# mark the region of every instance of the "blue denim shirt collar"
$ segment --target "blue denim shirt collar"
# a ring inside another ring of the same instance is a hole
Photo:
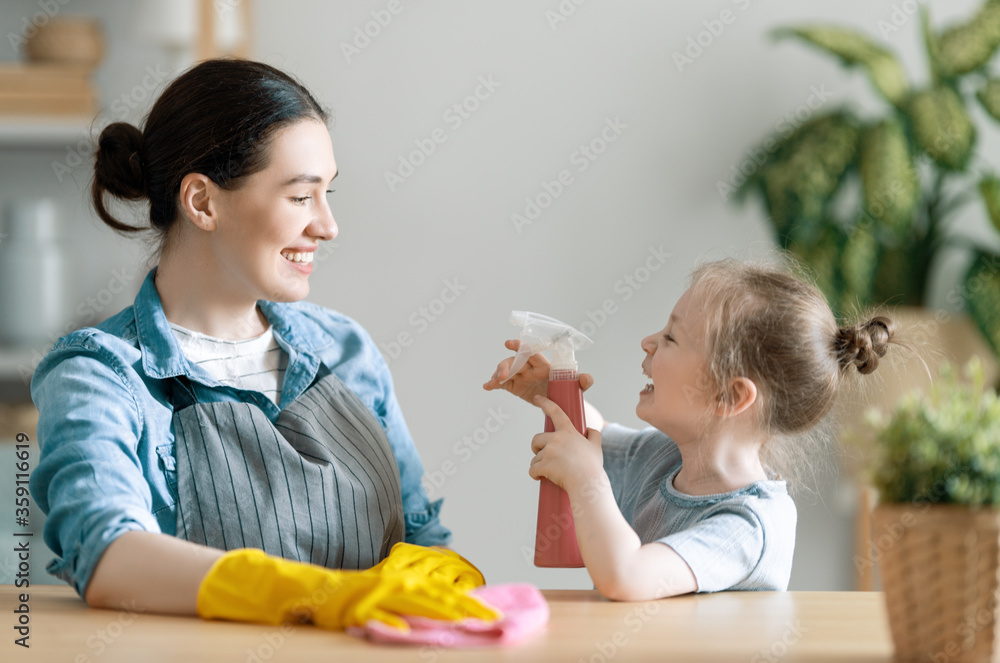
[[[195,372],[183,353],[171,329],[163,309],[162,302],[154,282],[156,270],[155,266],[147,274],[133,303],[137,337],[142,356],[143,367],[148,376],[161,379],[182,375],[205,381],[201,371]],[[258,305],[271,325],[277,341],[289,355],[287,378],[293,375],[312,377],[318,368],[319,360],[315,353],[333,342],[332,338],[308,316],[303,315],[290,306],[259,299]]]
[[[141,353],[144,371],[150,376],[159,379],[184,375],[190,375],[190,366],[170,328],[163,309],[161,300],[154,282],[156,268],[154,267],[146,276],[133,303],[133,313],[135,318],[137,339]]]

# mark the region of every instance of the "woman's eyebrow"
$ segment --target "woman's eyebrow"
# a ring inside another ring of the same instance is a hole
[[[283,183],[282,186],[288,186],[302,183],[313,184],[322,182],[323,180],[319,175],[303,173]],[[339,174],[339,169],[330,180],[332,182]]]

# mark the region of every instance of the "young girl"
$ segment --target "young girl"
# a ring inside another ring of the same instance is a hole
[[[326,195],[337,172],[324,110],[299,82],[266,64],[242,60],[208,60],[173,80],[152,107],[143,129],[117,121],[101,131],[91,198],[100,219],[125,234],[149,230],[158,237],[157,266],[150,270],[132,306],[100,324],[62,337],[39,365],[32,380],[32,397],[39,411],[40,461],[29,482],[33,497],[46,514],[45,541],[58,556],[48,570],[71,584],[91,605],[266,622],[305,618],[330,629],[363,622],[368,616],[399,624],[391,615],[411,613],[450,619],[466,615],[495,616],[464,592],[483,581],[479,571],[452,553],[423,548],[447,543],[451,534],[439,521],[440,502],[430,502],[421,485],[422,466],[398,404],[389,371],[373,341],[360,324],[339,313],[299,301],[308,295],[315,250],[338,233]],[[108,199],[148,201],[148,226],[124,223],[109,212]]]
[[[783,477],[773,474],[784,445],[796,444],[792,436],[810,431],[831,411],[840,384],[852,368],[866,375],[876,368],[895,332],[891,320],[878,316],[863,324],[839,328],[821,292],[778,268],[723,259],[695,269],[690,286],[676,304],[663,330],[642,339],[642,372],[650,381],[640,393],[635,413],[652,427],[637,432],[605,421],[589,407],[587,437],[580,435],[557,405],[545,397],[549,362],[535,354],[524,368],[505,383],[512,359],[502,360],[485,390],[501,388],[539,406],[554,422],[556,431],[534,436],[530,476],[547,478],[569,492],[579,547],[596,589],[612,600],[645,600],[686,593],[731,590],[785,590],[790,577],[797,514]],[[581,386],[586,389],[594,382],[590,375],[582,375]],[[519,341],[508,341],[505,347],[517,351]]]

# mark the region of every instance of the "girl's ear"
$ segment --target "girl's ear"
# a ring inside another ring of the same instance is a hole
[[[726,391],[720,394],[716,414],[721,417],[730,417],[738,415],[744,412],[753,405],[757,398],[757,389],[755,384],[751,379],[744,377],[738,377],[731,381]]]
[[[212,231],[216,229],[218,220],[217,207],[211,195],[218,189],[209,177],[199,173],[189,173],[182,180],[180,187],[180,206],[185,215],[190,221],[203,230]]]

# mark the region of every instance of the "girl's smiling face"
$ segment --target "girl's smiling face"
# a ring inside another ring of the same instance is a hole
[[[337,227],[327,200],[328,187],[338,172],[327,127],[318,120],[306,119],[277,130],[270,142],[267,167],[247,177],[242,186],[232,191],[218,189],[219,223],[211,243],[211,253],[232,286],[245,291],[236,296],[282,302],[301,300],[309,294],[308,277],[313,268],[312,259],[320,241],[333,239],[337,234]]]
[[[707,363],[705,353],[705,319],[699,304],[698,291],[688,290],[678,300],[664,329],[643,339],[640,345],[647,355],[642,364],[643,374],[652,380],[641,392],[636,411],[639,418],[654,426],[679,442],[689,442],[698,438],[706,422],[706,415],[715,409],[716,401],[713,389],[708,388]]]

